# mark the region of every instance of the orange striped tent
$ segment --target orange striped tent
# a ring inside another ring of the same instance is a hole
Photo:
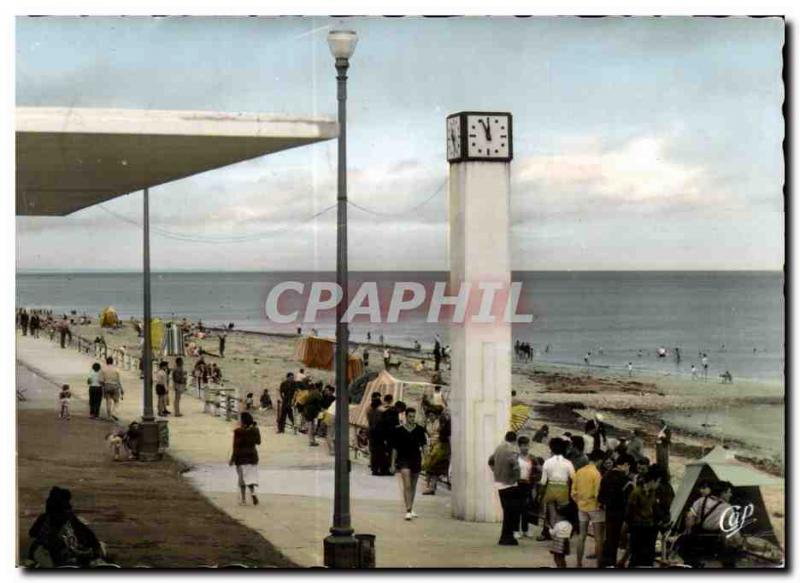
[[[294,358],[309,367],[324,370],[334,370],[335,341],[330,339],[321,338],[308,336],[301,339],[295,347],[295,351]],[[347,374],[348,383],[362,375],[364,371],[364,366],[361,357],[354,354],[350,354],[348,359]]]

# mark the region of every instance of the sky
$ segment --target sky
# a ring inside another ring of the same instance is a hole
[[[258,112],[336,118],[335,72],[325,37],[330,27],[347,26],[360,35],[348,80],[348,196],[355,205],[349,209],[349,262],[351,270],[447,270],[446,115],[463,110],[510,111],[514,117],[514,159],[511,165],[511,268],[518,270],[780,270],[784,264],[782,66],[784,27],[782,19],[717,18],[405,18],[85,17],[18,18],[16,24],[16,105]],[[152,263],[153,270],[331,270],[335,268],[335,211],[320,214],[336,200],[336,140],[251,160],[151,189]],[[139,270],[141,266],[141,193],[134,193],[65,217],[17,217],[17,270]]]

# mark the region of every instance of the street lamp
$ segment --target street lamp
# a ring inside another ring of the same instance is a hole
[[[143,413],[140,426],[141,435],[139,459],[143,461],[154,461],[160,459],[159,451],[159,432],[158,425],[155,419],[153,409],[151,323],[150,241],[149,232],[149,188],[145,187],[143,193],[143,349],[142,353],[143,383]]]
[[[348,327],[343,318],[348,301],[347,230],[346,136],[346,84],[349,59],[353,54],[358,38],[356,32],[344,30],[333,30],[328,33],[328,44],[335,61],[337,76],[338,121],[339,129],[338,139],[337,222],[337,283],[343,294],[336,310],[336,355],[335,360],[336,380],[335,451],[335,467],[333,523],[328,536],[324,539],[324,563],[326,567],[339,568],[353,568],[358,566],[358,549],[351,522],[350,510],[349,455],[349,400],[347,378],[347,369],[349,346]]]

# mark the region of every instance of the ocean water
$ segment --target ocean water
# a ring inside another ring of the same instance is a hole
[[[538,360],[579,366],[589,351],[592,366],[622,371],[630,361],[635,369],[688,376],[692,363],[700,369],[700,352],[708,354],[710,376],[715,378],[728,369],[735,377],[783,381],[785,363],[783,274],[779,272],[515,272],[512,279],[522,282],[521,311],[535,314],[532,324],[514,324],[513,338],[532,343]],[[152,278],[152,307],[155,317],[201,319],[208,325],[235,323],[237,329],[293,332],[298,324],[278,325],[266,320],[264,304],[268,291],[281,281],[334,281],[333,273],[271,273],[190,273],[154,274]],[[17,274],[16,301],[18,306],[48,307],[60,312],[74,310],[96,316],[100,308],[113,304],[124,318],[142,315],[142,277],[133,273],[85,274]],[[351,325],[351,340],[364,341],[369,330],[375,342],[382,333],[387,342],[410,345],[417,339],[423,346],[431,346],[437,333],[447,343],[448,325],[427,323],[421,309],[395,324],[374,324],[361,317]],[[447,273],[351,273],[353,289],[362,281],[377,281],[383,300],[395,281],[416,281],[427,285],[447,279]],[[334,335],[334,321],[330,314],[314,325],[321,335]],[[669,357],[659,358],[656,352],[660,346],[668,349]],[[304,307],[290,301],[281,310]],[[676,346],[681,350],[680,363],[674,356]],[[301,324],[307,332],[312,324]]]
[[[685,383],[675,388],[689,393],[723,391],[740,395],[747,385],[720,385],[718,375],[728,369],[736,379],[749,378],[770,382],[770,394],[782,394],[785,367],[783,274],[779,272],[516,272],[512,280],[522,282],[521,312],[535,315],[532,324],[514,324],[513,338],[532,343],[538,361],[583,367],[584,354],[591,352],[590,363],[599,372],[625,371],[627,362],[632,362],[636,372],[689,376],[691,363],[700,368],[700,353],[708,354],[710,382]],[[298,324],[277,325],[266,320],[264,304],[268,291],[280,282],[336,281],[333,273],[193,273],[153,274],[152,281],[152,310],[160,318],[191,318],[213,326],[234,323],[237,329],[295,333]],[[142,278],[140,274],[60,274],[17,274],[16,301],[18,306],[51,308],[58,313],[74,311],[95,316],[103,306],[114,305],[123,318],[142,315]],[[742,407],[664,414],[674,426],[712,436],[722,441],[733,439],[745,442],[750,451],[784,459],[784,406],[760,404]],[[411,346],[415,340],[430,348],[436,334],[447,344],[449,326],[425,322],[426,312],[421,308],[396,324],[380,325],[358,318],[351,326],[351,340],[364,341],[369,330],[375,343],[382,333],[387,342]],[[447,281],[447,273],[380,273],[351,273],[352,290],[363,281],[377,281],[384,313],[395,281],[417,281],[430,288],[435,281]],[[314,325],[322,336],[334,336],[334,315],[328,314]],[[301,300],[289,297],[281,312],[305,308]],[[666,347],[670,354],[665,359],[657,356],[658,347]],[[302,324],[303,332],[310,332],[312,324]],[[680,362],[674,356],[676,346],[682,355]]]

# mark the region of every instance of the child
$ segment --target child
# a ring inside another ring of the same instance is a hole
[[[70,419],[70,405],[71,394],[69,385],[65,384],[62,387],[58,397],[60,406],[59,415],[59,419]]]
[[[572,532],[572,525],[566,517],[566,514],[569,504],[557,504],[554,519],[554,526],[549,530],[552,538],[550,551],[553,557],[556,567],[561,568],[566,568],[566,556],[570,554],[570,539]]]
[[[252,410],[254,403],[254,397],[252,392],[248,393],[247,392],[246,398],[244,403],[245,407],[245,410],[248,411]]]
[[[269,394],[268,389],[265,388],[260,398],[261,411],[264,411],[273,409],[273,404],[271,398]]]

